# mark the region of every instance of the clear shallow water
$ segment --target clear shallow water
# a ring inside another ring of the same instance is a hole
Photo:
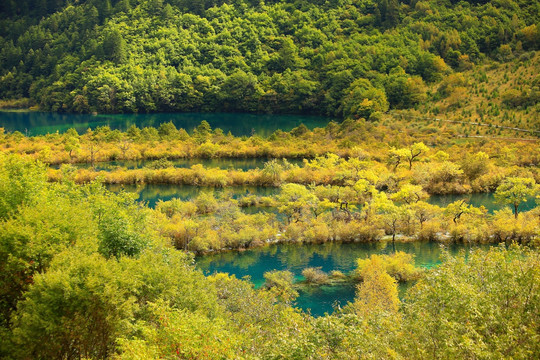
[[[225,272],[240,278],[248,276],[257,288],[264,284],[264,273],[273,270],[288,270],[293,272],[298,280],[302,280],[301,271],[307,267],[320,267],[326,272],[337,270],[347,273],[355,269],[356,265],[356,259],[368,257],[373,254],[390,254],[392,250],[392,243],[327,243],[319,245],[307,244],[302,245],[288,244],[282,244],[248,250],[241,252],[227,252],[196,257],[197,266],[207,275],[217,272]],[[343,306],[354,300],[355,292],[355,285],[344,286],[324,286],[301,292],[296,302],[296,306],[316,316],[332,313],[336,304]],[[396,250],[414,254],[416,265],[429,268],[440,263],[441,248],[439,244],[428,242],[415,242],[411,243],[396,243]],[[470,249],[464,245],[452,244],[445,248],[452,254],[456,254],[460,251]],[[404,290],[403,285],[400,290]]]
[[[355,267],[357,258],[364,258],[376,253],[391,253],[393,247],[388,243],[357,243],[349,244],[328,243],[320,245],[291,245],[283,244],[239,252],[228,252],[197,257],[197,264],[207,275],[216,272],[227,272],[241,278],[248,275],[257,288],[264,283],[264,272],[275,270],[290,270],[301,280],[301,270],[307,267],[322,267],[323,271],[339,270],[343,272],[351,272]],[[127,191],[138,191],[140,201],[146,202],[153,208],[159,199],[165,201],[176,197],[185,200],[195,197],[200,191],[214,191],[216,196],[225,191],[229,192],[233,198],[249,194],[261,196],[271,196],[279,193],[280,188],[256,187],[233,187],[225,189],[218,189],[184,185],[168,185],[124,186],[109,186],[110,190],[117,191],[123,188]],[[332,312],[336,305],[343,306],[354,300],[356,290],[354,284],[344,286],[330,286],[316,287],[302,291],[296,302],[296,306],[317,316]],[[415,261],[418,266],[430,267],[439,263],[441,251],[439,244],[423,242],[396,243],[396,250],[415,254]],[[494,194],[469,194],[467,195],[433,196],[427,201],[440,206],[445,206],[454,201],[464,199],[475,206],[485,206],[491,214],[504,206],[494,203]],[[242,209],[247,213],[256,213],[262,211],[278,212],[276,208],[261,208],[253,207]],[[454,255],[460,250],[466,249],[465,245],[453,244],[446,248]],[[521,211],[530,210],[536,206],[532,200],[521,206]],[[401,283],[399,292],[403,293],[407,285]],[[279,215],[277,219],[284,220]]]
[[[510,205],[504,205],[495,202],[495,198],[493,193],[473,193],[475,194],[453,195],[433,195],[426,201],[432,204],[444,207],[455,201],[464,199],[468,203],[476,207],[484,206],[491,215],[496,210],[500,210],[506,207],[513,209]],[[535,200],[531,198],[519,206],[519,211],[528,211],[534,209],[536,206]]]
[[[145,114],[100,114],[96,115],[84,114],[68,114],[40,112],[0,111],[0,126],[7,131],[18,131],[28,135],[41,135],[49,133],[64,132],[70,128],[75,128],[79,133],[83,133],[89,128],[108,125],[113,129],[125,130],[132,125],[136,125],[140,128],[150,126],[157,127],[161,124],[172,121],[177,128],[183,128],[190,132],[204,120],[208,121],[213,128],[221,128],[226,134],[229,130],[233,135],[239,136],[256,134],[264,136],[268,136],[278,129],[288,131],[302,123],[311,129],[317,127],[325,127],[331,119],[326,117],[298,115],[277,115],[233,113],[167,113]]]
[[[228,169],[232,168],[245,171],[258,168],[263,169],[266,162],[270,161],[270,158],[220,158],[212,159],[193,158],[189,159],[177,159],[169,160],[175,168],[190,168],[191,166],[200,164],[207,168],[211,168]],[[100,162],[96,163],[94,167],[97,171],[111,171],[118,168],[137,169],[150,165],[155,160],[118,160],[120,161]],[[286,159],[289,163],[302,166],[304,160],[300,159]],[[73,164],[78,168],[90,168],[92,164],[86,163]],[[55,168],[60,168],[58,164]]]
[[[113,191],[119,191],[123,188],[127,191],[139,193],[139,201],[148,202],[149,206],[154,207],[159,200],[167,201],[173,198],[180,198],[184,200],[190,199],[202,191],[213,191],[217,195],[225,191],[231,192],[232,196],[236,198],[245,195],[270,196],[279,194],[281,188],[271,187],[241,186],[223,189],[207,187],[200,187],[188,185],[159,184],[138,185],[109,185],[108,188]],[[476,194],[454,195],[436,195],[432,196],[427,200],[429,203],[443,207],[455,201],[464,199],[469,203],[477,207],[484,206],[490,214],[505,207],[512,209],[509,205],[504,205],[496,203],[493,193],[474,193]],[[535,208],[536,204],[534,199],[528,199],[528,201],[520,205],[519,211],[528,211]]]
[[[270,196],[279,193],[279,188],[271,187],[239,186],[223,188],[204,187],[189,185],[155,184],[149,184],[140,186],[136,185],[108,185],[107,188],[112,191],[117,192],[124,190],[128,192],[135,192],[139,194],[138,201],[147,202],[148,206],[153,208],[159,200],[166,201],[176,198],[187,200],[195,197],[201,192],[213,192],[215,196],[223,195],[223,193],[228,193],[231,197],[236,198],[247,195]]]

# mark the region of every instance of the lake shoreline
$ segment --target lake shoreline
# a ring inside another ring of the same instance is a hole
[[[195,266],[207,276],[219,273],[227,273],[240,279],[248,275],[255,289],[265,288],[266,279],[264,273],[275,271],[289,271],[293,273],[292,289],[300,294],[294,301],[295,306],[305,311],[310,311],[317,316],[322,316],[327,312],[331,313],[335,310],[334,303],[339,302],[341,307],[354,300],[357,289],[357,284],[361,283],[358,271],[358,259],[367,259],[372,255],[391,255],[395,253],[391,243],[382,244],[368,243],[339,243],[305,244],[281,243],[271,247],[249,249],[241,252],[225,252],[196,256],[194,260]],[[399,281],[401,275],[393,274],[401,290],[411,286],[429,269],[441,264],[442,245],[428,241],[418,241],[416,242],[396,242],[395,252],[413,255],[413,265],[418,271],[417,276],[406,281]],[[489,244],[447,244],[444,251],[456,256],[461,250],[482,249],[497,245]],[[323,281],[319,284],[306,282],[306,277],[302,273],[307,269],[320,271],[328,276],[327,281]]]
[[[207,121],[213,129],[222,129],[225,134],[229,132],[236,136],[251,136],[255,134],[269,137],[276,130],[288,131],[302,124],[311,129],[325,126],[332,121],[343,122],[341,117],[310,114],[231,112],[151,112],[117,113],[103,113],[99,112],[77,113],[49,112],[27,106],[0,109],[0,125],[9,133],[18,131],[24,133],[27,129],[31,136],[45,136],[57,133],[63,134],[70,129],[74,129],[81,135],[89,129],[95,130],[99,127],[108,127],[112,130],[127,131],[130,126],[134,125],[140,128],[157,128],[162,124],[172,122],[179,129],[183,129],[190,133],[203,121]]]
[[[92,182],[100,178],[104,185],[176,185],[201,186],[219,188],[249,186],[274,187],[278,188],[282,184],[272,183],[265,177],[262,170],[257,168],[248,170],[212,168],[192,168],[199,165],[194,165],[190,168],[184,167],[177,167],[158,169],[143,168],[131,169],[121,168],[109,171],[100,170],[94,171],[87,169],[80,169],[75,172],[75,182],[81,184]],[[489,188],[484,191],[474,191],[470,188],[452,188],[445,191],[433,192],[427,192],[431,195],[459,195],[492,193]],[[324,179],[313,180],[309,178],[299,181],[284,179],[281,183],[292,183],[306,185],[323,185],[342,186],[334,179]],[[49,182],[60,182],[62,178],[62,170],[50,168],[48,172]],[[285,172],[284,177],[288,176]]]
[[[351,240],[330,239],[326,241],[316,242],[302,242],[288,240],[268,239],[266,241],[254,242],[247,247],[241,248],[235,248],[227,247],[220,249],[214,249],[202,251],[196,251],[186,250],[187,253],[191,253],[196,257],[202,257],[225,253],[241,253],[247,251],[265,248],[275,245],[295,245],[299,246],[312,245],[322,245],[331,243],[339,245],[346,244],[392,244],[392,235],[385,235],[375,240],[367,241],[359,238]],[[453,241],[449,232],[438,234],[436,238],[428,239],[422,239],[415,235],[410,236],[402,234],[396,234],[396,240],[393,244],[426,243],[430,243],[437,244],[441,246],[458,245],[469,245],[473,246],[480,245],[490,245],[509,244],[502,241],[498,241],[494,238],[490,241],[485,242],[461,241]],[[528,242],[529,243],[535,240],[534,239]]]

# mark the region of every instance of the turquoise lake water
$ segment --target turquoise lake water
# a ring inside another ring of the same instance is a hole
[[[208,121],[212,128],[221,128],[226,134],[229,130],[233,135],[239,136],[257,134],[263,136],[268,136],[278,129],[288,131],[302,123],[311,129],[317,127],[325,127],[331,119],[326,117],[317,116],[289,115],[250,114],[240,113],[166,113],[144,114],[100,114],[96,115],[84,114],[68,114],[41,112],[0,111],[0,126],[7,131],[18,131],[28,135],[41,135],[49,133],[64,132],[70,128],[75,128],[79,133],[83,133],[89,128],[108,125],[113,129],[125,130],[134,124],[140,128],[149,126],[156,127],[171,120],[177,128],[183,128],[190,132],[204,120]]]
[[[213,128],[220,128],[237,136],[257,134],[267,136],[279,129],[288,131],[302,123],[309,128],[324,127],[331,119],[323,117],[312,116],[266,115],[219,113],[208,114],[198,113],[96,115],[81,115],[34,112],[0,112],[0,126],[9,131],[19,131],[27,135],[37,135],[65,131],[70,128],[74,128],[81,133],[90,128],[107,125],[114,129],[126,130],[130,125],[158,127],[162,123],[171,121],[179,128],[184,128],[189,132],[206,119]],[[301,281],[301,271],[307,267],[321,267],[325,271],[337,270],[348,272],[355,268],[356,260],[374,254],[388,253],[392,251],[391,243],[358,243],[346,244],[328,243],[321,245],[291,245],[283,244],[239,252],[232,252],[201,256],[196,259],[198,267],[208,274],[218,271],[233,274],[240,278],[246,276],[258,287],[264,283],[263,272],[289,269]],[[167,184],[163,185],[129,186],[107,186],[114,191],[124,190],[139,193],[139,199],[152,207],[160,200],[166,201],[173,198],[190,199],[202,191],[229,192],[233,198],[245,195],[271,196],[279,193],[279,188],[242,186],[222,189]],[[355,298],[355,286],[316,287],[309,291],[302,291],[296,302],[296,306],[317,316],[332,312],[336,305],[344,305]],[[218,159],[214,160],[182,159],[172,161],[175,167],[187,167],[201,163],[206,167],[248,169],[261,168],[268,159]],[[437,243],[396,243],[396,250],[412,253],[418,266],[430,267],[438,264],[441,248]],[[444,207],[451,202],[464,199],[475,206],[485,206],[490,213],[504,207],[494,202],[493,194],[470,194],[466,195],[433,196],[427,201]],[[110,170],[116,167],[137,168],[145,166],[148,162],[111,162],[97,165],[100,170]],[[263,211],[277,212],[275,208],[245,208],[245,212],[252,213]],[[462,245],[452,245],[447,249],[452,254],[468,249]],[[536,205],[530,201],[521,206],[520,211],[530,210]],[[400,291],[404,290],[405,286],[401,284]]]
[[[326,272],[337,270],[347,273],[355,269],[356,265],[356,259],[368,257],[373,254],[391,254],[393,244],[384,242],[376,243],[327,243],[318,245],[308,244],[301,245],[289,244],[282,244],[248,250],[241,252],[228,252],[196,257],[197,266],[207,275],[217,272],[226,272],[239,278],[248,277],[257,288],[264,284],[264,273],[273,270],[288,270],[294,273],[297,280],[302,280],[301,271],[307,267],[320,267]],[[319,316],[333,312],[336,305],[343,306],[354,300],[356,290],[354,284],[345,286],[332,286],[314,287],[309,291],[302,291],[294,304],[305,311],[310,311],[312,315]],[[414,255],[416,265],[429,268],[440,263],[440,257],[442,250],[440,245],[432,242],[415,242],[411,243],[395,243],[396,251],[403,251]],[[452,254],[456,254],[460,251],[466,251],[472,248],[458,244],[452,244],[444,248]],[[401,293],[407,285],[401,285]]]
[[[122,190],[129,192],[135,192],[139,194],[138,201],[145,202],[151,207],[154,207],[158,201],[167,201],[176,198],[187,200],[195,197],[202,192],[213,192],[216,197],[225,192],[235,198],[248,195],[267,196],[271,196],[279,193],[280,189],[273,187],[241,186],[223,188],[205,187],[189,185],[153,184],[139,186],[137,185],[107,185],[108,189],[115,192]]]
[[[496,210],[500,210],[507,207],[513,210],[513,206],[496,203],[495,198],[493,193],[472,193],[474,194],[454,195],[433,195],[426,201],[432,204],[444,207],[453,202],[459,200],[464,200],[468,203],[476,207],[484,206],[491,215]],[[532,197],[520,205],[519,211],[528,211],[534,209],[536,206],[535,200]]]
[[[109,185],[108,188],[113,191],[119,191],[122,189],[132,192],[137,192],[139,196],[138,200],[148,203],[149,207],[154,207],[159,200],[166,201],[175,198],[186,200],[196,196],[200,191],[212,191],[217,195],[225,191],[230,192],[235,198],[245,195],[270,196],[279,194],[281,188],[273,187],[240,186],[223,189],[208,187],[202,187],[190,185],[158,184],[149,184],[147,185]],[[493,193],[473,193],[475,194],[453,195],[434,195],[427,199],[428,202],[442,207],[447,205],[452,202],[464,199],[469,203],[477,207],[484,206],[490,214],[505,207],[512,208],[508,205],[504,205],[496,203]],[[520,205],[519,211],[527,211],[536,207],[534,199],[529,199],[528,201]]]
[[[206,168],[211,168],[228,169],[232,168],[245,171],[258,168],[263,169],[266,162],[273,160],[269,158],[218,158],[214,159],[192,158],[187,159],[175,159],[169,160],[173,167],[178,168],[189,168],[195,165],[201,164]],[[145,167],[151,164],[154,160],[118,160],[120,161],[100,162],[95,164],[94,169],[98,171],[111,171],[118,168],[137,169]],[[303,159],[286,159],[289,163],[301,166],[303,165]],[[79,163],[73,165],[78,168],[90,168],[92,164],[86,163]],[[55,168],[59,168],[61,166],[56,164]],[[280,161],[282,159],[276,159]]]
[[[273,270],[291,270],[301,281],[301,271],[307,267],[322,267],[323,271],[339,270],[345,272],[350,272],[355,268],[356,258],[364,258],[374,254],[390,253],[393,249],[390,243],[353,243],[349,244],[327,243],[320,245],[290,245],[284,244],[238,252],[228,252],[197,257],[197,264],[207,275],[216,272],[226,272],[241,278],[247,276],[258,287],[264,283],[263,273]],[[280,188],[242,186],[223,189],[218,189],[184,185],[147,185],[142,187],[132,186],[108,186],[112,190],[117,191],[122,188],[128,191],[139,191],[139,200],[147,203],[152,207],[160,200],[169,200],[173,198],[189,199],[195,197],[200,191],[212,191],[217,195],[226,190],[234,197],[246,195],[271,196],[279,193]],[[301,291],[295,305],[317,317],[333,311],[336,306],[343,306],[354,300],[356,289],[354,285],[314,287],[310,290]],[[415,261],[418,266],[430,267],[439,263],[441,251],[440,244],[426,242],[396,243],[396,250],[415,254]],[[491,213],[505,206],[495,203],[494,194],[469,194],[465,195],[455,195],[433,196],[428,199],[429,203],[445,206],[454,201],[463,199],[477,207],[484,206]],[[243,209],[247,214],[262,211],[278,212],[276,208],[261,208],[253,207]],[[453,244],[446,248],[452,254],[468,249],[464,245]],[[521,212],[535,208],[535,202],[531,199],[520,207]],[[400,284],[401,293],[410,285]],[[279,215],[277,220],[284,220]]]

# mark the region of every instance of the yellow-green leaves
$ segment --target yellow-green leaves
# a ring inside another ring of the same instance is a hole
[[[206,359],[211,360],[235,358],[241,338],[240,334],[227,328],[227,323],[221,318],[209,318],[202,312],[195,312],[175,309],[166,303],[161,301],[150,305],[150,321],[137,326],[137,330],[141,335],[135,338],[123,338],[119,340],[121,353],[113,358],[128,360],[141,359]]]
[[[381,266],[386,273],[391,276],[397,281],[406,281],[417,280],[421,275],[420,269],[416,268],[414,264],[414,255],[399,251],[388,255],[373,255],[369,258],[365,259],[357,259],[357,265],[356,274],[359,278],[364,279],[364,273],[377,262],[377,266]]]
[[[279,208],[279,211],[287,216],[289,222],[294,220],[296,222],[300,221],[304,217],[306,212],[308,212],[312,209],[318,207],[319,199],[304,186],[296,184],[287,184],[282,187],[278,200],[282,204]]]
[[[421,143],[415,143],[409,147],[397,149],[395,148],[391,149],[390,154],[390,161],[394,166],[394,172],[398,167],[399,165],[406,161],[409,166],[409,170],[412,170],[413,161],[417,161],[420,155],[421,155],[428,151],[429,149],[424,143],[420,142]]]
[[[291,303],[298,296],[298,292],[293,288],[294,274],[287,270],[283,271],[279,271],[275,270],[275,271],[266,272],[264,275],[265,281],[265,287],[271,291],[278,299],[286,303]]]
[[[481,209],[477,208],[472,205],[467,203],[463,200],[458,200],[448,205],[444,210],[444,214],[450,217],[455,224],[460,219],[462,215],[467,214],[479,215],[482,213]]]
[[[0,219],[4,218],[17,212],[19,206],[30,205],[34,204],[42,194],[46,186],[46,175],[42,164],[13,155],[5,155],[0,152]]]
[[[409,335],[402,338],[402,353],[421,359],[432,358],[524,358],[536,357],[540,352],[537,328],[539,316],[540,297],[538,287],[540,280],[540,266],[538,253],[534,250],[516,247],[506,248],[504,245],[487,251],[477,250],[455,257],[446,256],[442,264],[437,268],[431,271],[410,290],[403,304],[403,332]]]
[[[412,204],[419,202],[419,201],[427,199],[428,195],[420,185],[405,184],[400,188],[398,192],[392,194],[391,199],[399,203]]]
[[[520,204],[527,201],[532,198],[540,192],[540,186],[536,184],[535,180],[531,178],[510,177],[510,178],[505,179],[495,192],[495,197],[499,203],[508,204],[513,205],[515,218],[518,219],[519,208]]]
[[[371,258],[359,263],[359,270],[363,281],[358,287],[357,297],[353,306],[361,314],[365,316],[372,312],[398,312],[399,301],[396,280],[390,276],[387,272],[382,258],[377,256],[372,256]]]

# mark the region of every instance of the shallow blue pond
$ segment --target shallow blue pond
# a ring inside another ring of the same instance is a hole
[[[206,274],[211,274],[217,272],[224,272],[234,275],[238,278],[249,277],[256,287],[264,285],[264,273],[273,270],[288,270],[294,273],[297,280],[302,280],[301,271],[308,267],[319,267],[326,272],[337,270],[347,273],[355,269],[357,258],[366,258],[373,254],[390,254],[393,250],[392,244],[384,242],[376,243],[344,243],[306,244],[302,245],[292,244],[282,244],[248,250],[241,252],[233,251],[196,257],[197,266]],[[345,286],[324,286],[301,292],[296,302],[296,306],[316,316],[332,313],[336,305],[343,306],[354,299],[356,289],[354,285]],[[416,266],[431,267],[440,263],[440,256],[443,250],[439,244],[428,242],[413,242],[411,243],[395,243],[396,251],[403,251],[414,255]],[[464,245],[453,244],[444,248],[452,254],[472,249]]]

